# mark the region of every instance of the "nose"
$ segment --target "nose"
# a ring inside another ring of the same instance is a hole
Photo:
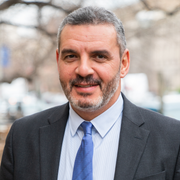
[[[95,72],[94,71],[91,66],[91,63],[88,57],[82,57],[80,60],[78,65],[75,71],[75,73],[83,77],[85,77],[89,75],[91,75]]]

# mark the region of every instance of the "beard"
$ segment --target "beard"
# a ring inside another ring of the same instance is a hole
[[[108,103],[113,96],[117,90],[119,86],[120,82],[120,67],[119,70],[115,77],[111,79],[108,83],[103,86],[103,81],[100,79],[94,79],[92,75],[88,75],[87,77],[83,77],[79,75],[78,74],[76,78],[69,81],[69,88],[67,85],[64,81],[60,79],[60,82],[63,90],[65,94],[71,105],[75,108],[79,110],[84,111],[92,112],[99,109]],[[92,95],[88,93],[77,93],[83,98],[77,98],[72,95],[72,91],[73,85],[74,87],[76,83],[80,83],[93,84],[99,85],[101,92],[97,99],[92,100],[91,98],[87,98]]]

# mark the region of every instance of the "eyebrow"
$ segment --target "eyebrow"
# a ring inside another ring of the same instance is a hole
[[[61,56],[62,56],[68,53],[77,53],[77,51],[70,49],[63,49],[61,52]]]
[[[91,54],[104,54],[108,56],[112,56],[111,55],[107,50],[95,50],[97,51],[92,51]]]
[[[111,55],[107,50],[94,50],[96,51],[92,51],[91,54],[104,54],[108,56],[112,56]],[[68,53],[77,53],[77,51],[70,49],[63,49],[61,53],[61,57],[62,56]]]

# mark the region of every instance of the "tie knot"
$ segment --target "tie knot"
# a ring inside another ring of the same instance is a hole
[[[88,134],[90,134],[91,136],[92,132],[92,124],[93,123],[89,122],[84,121],[81,125],[83,129],[85,135]]]

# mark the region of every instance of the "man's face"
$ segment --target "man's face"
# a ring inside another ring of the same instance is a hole
[[[60,81],[65,94],[66,95],[74,110],[80,111],[84,111],[88,112],[97,111],[102,108],[108,109],[117,99],[120,93],[120,82],[121,70],[120,51],[119,47],[117,43],[116,31],[112,25],[66,25],[61,33],[61,37],[60,52],[56,51]]]

